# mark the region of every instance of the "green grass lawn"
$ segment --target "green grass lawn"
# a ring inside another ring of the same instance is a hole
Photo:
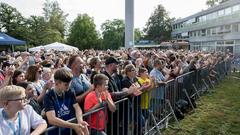
[[[214,93],[203,95],[201,99],[203,104],[199,105],[195,113],[189,114],[184,119],[180,121],[180,130],[177,130],[169,128],[162,134],[169,135],[240,135],[240,80],[232,78],[233,77],[229,76],[222,81],[220,85],[216,86]]]

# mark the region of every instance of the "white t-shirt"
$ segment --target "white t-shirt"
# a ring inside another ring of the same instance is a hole
[[[17,129],[17,134],[18,135],[19,133],[19,131],[21,131],[20,135],[30,135],[30,132],[31,128],[36,129],[39,124],[43,124],[47,122],[40,116],[40,115],[36,113],[30,105],[26,105],[23,110],[19,111],[21,116],[21,130],[18,129],[19,127],[19,118],[17,118],[14,122],[7,120],[3,117],[3,112],[2,114],[3,108],[0,108],[0,135],[14,135],[14,133],[10,126],[8,122],[9,122],[13,125],[15,130]]]

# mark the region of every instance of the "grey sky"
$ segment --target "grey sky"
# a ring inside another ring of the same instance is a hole
[[[100,25],[107,20],[111,20],[116,18],[120,19],[124,19],[124,10],[125,0],[57,0],[59,3],[61,8],[64,12],[69,14],[68,18],[67,18],[70,22],[74,20],[77,16],[79,14],[87,13],[89,16],[94,17],[94,21],[97,26],[98,31],[100,29]],[[206,0],[135,0],[135,28],[139,28],[142,29],[145,25],[147,21],[154,9],[158,4],[162,4],[165,8],[170,14],[170,17],[181,18],[185,17],[198,12],[202,10],[207,8],[205,4]],[[0,0],[0,1],[8,4],[16,8],[23,16],[28,17],[31,15],[42,15],[43,11],[43,4],[46,0]]]

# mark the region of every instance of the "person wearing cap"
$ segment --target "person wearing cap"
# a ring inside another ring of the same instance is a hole
[[[106,59],[105,64],[106,65],[105,70],[103,73],[109,78],[109,90],[112,96],[115,101],[123,98],[133,93],[138,90],[137,87],[133,86],[129,87],[131,88],[126,88],[122,89],[118,88],[118,87],[115,81],[112,77],[113,74],[117,72],[117,67],[119,63],[119,61],[117,61],[114,57],[110,57]]]
[[[132,94],[137,91],[138,91],[138,88],[135,86],[131,86],[128,88],[126,88],[122,89],[118,87],[116,82],[112,76],[113,74],[117,72],[117,67],[119,63],[114,57],[108,57],[105,61],[105,71],[102,73],[105,74],[109,79],[108,86],[108,90],[112,97],[114,101],[116,101],[122,99],[127,96]],[[119,122],[117,120],[117,114],[113,113],[114,114],[110,113],[109,114],[107,134],[113,134],[117,134]],[[120,119],[124,119],[123,116],[124,113],[120,113],[119,115]],[[124,109],[120,107],[119,110],[119,112],[122,112],[123,110]],[[113,123],[110,122],[113,121]],[[123,132],[122,130],[121,132]],[[112,132],[113,130],[113,133]]]

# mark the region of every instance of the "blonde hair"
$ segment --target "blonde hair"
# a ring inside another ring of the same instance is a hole
[[[25,89],[22,87],[14,85],[8,85],[10,86],[6,86],[1,89],[0,90],[0,99],[1,101],[5,101],[11,99],[13,99],[19,96],[23,93],[25,93]]]

